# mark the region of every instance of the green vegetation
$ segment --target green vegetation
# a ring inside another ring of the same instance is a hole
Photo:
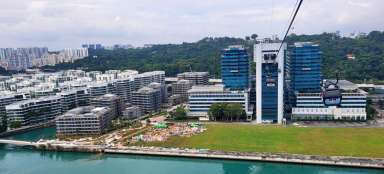
[[[199,148],[207,148],[213,150],[252,152],[269,152],[280,153],[303,154],[334,156],[378,157],[384,158],[384,129],[372,128],[304,128],[289,126],[290,127],[272,126],[263,126],[239,124],[207,124],[208,130],[201,134],[190,137],[172,137],[165,142],[155,142],[145,144],[151,146],[174,147]]]
[[[209,71],[214,76],[219,77],[220,59],[221,50],[225,48],[229,45],[242,44],[246,41],[240,38],[233,38],[225,37],[223,38],[205,38],[195,43],[170,44],[160,45],[155,45],[149,48],[126,49],[128,50],[121,49],[110,51],[112,50],[90,50],[90,56],[84,59],[78,60],[73,63],[66,63],[57,65],[53,67],[48,66],[45,68],[57,70],[80,68],[88,71],[95,70],[105,71],[111,69],[133,69],[138,70],[141,72],[157,70],[162,70],[166,71],[167,75],[174,75],[181,72],[189,71],[191,66],[194,71]]]
[[[376,117],[378,113],[374,107],[373,108],[373,103],[371,99],[368,98],[367,101],[366,108],[367,116],[367,120],[371,120],[375,118]]]
[[[239,104],[223,103],[215,103],[210,106],[208,113],[210,120],[223,121],[230,121],[237,120],[237,122],[240,118],[245,116],[244,109],[243,111],[243,106]]]
[[[187,119],[187,113],[185,109],[183,109],[185,108],[180,106],[176,108],[176,110],[170,113],[171,118],[175,120],[183,120]]]
[[[20,121],[13,121],[9,123],[9,127],[12,128],[20,128],[22,126]]]
[[[5,113],[0,113],[0,133],[6,131],[7,129],[7,118]]]
[[[315,35],[291,35],[288,39],[289,43],[300,41],[311,41],[319,44],[322,52],[322,70],[325,77],[330,78],[335,78],[335,71],[340,72],[341,78],[358,82],[362,82],[364,81],[380,83],[384,80],[384,32],[378,31],[372,31],[365,37],[361,37],[354,39],[350,38],[340,37],[334,33],[326,33]],[[347,59],[347,54],[352,54],[356,58],[352,60]]]
[[[251,54],[253,53],[252,46],[254,40],[247,39],[223,37],[224,38],[205,38],[197,42],[190,43],[158,45],[148,48],[108,50],[90,50],[90,57],[70,63],[60,64],[52,67],[50,66],[45,67],[46,69],[55,70],[71,69],[98,70],[103,71],[111,69],[135,69],[140,71],[165,70],[169,77],[181,72],[189,71],[191,66],[194,71],[208,71],[214,77],[220,77],[220,58],[221,50],[230,45],[241,44],[245,45]],[[289,44],[300,41],[310,41],[320,44],[323,59],[322,66],[324,77],[329,78],[334,78],[336,70],[340,72],[341,77],[350,80],[357,82],[367,81],[384,82],[384,32],[377,31],[373,31],[365,37],[360,37],[355,39],[340,37],[334,33],[327,33],[312,35],[290,35],[287,40]],[[355,57],[354,61],[347,59],[346,54],[353,54]],[[251,71],[255,72],[254,67]]]

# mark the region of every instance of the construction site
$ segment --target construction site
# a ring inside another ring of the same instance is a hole
[[[200,123],[188,122],[181,122],[175,123],[166,121],[166,117],[162,116],[156,116],[158,117],[153,117],[146,120],[138,120],[132,123],[129,127],[118,129],[102,135],[82,136],[77,136],[61,138],[56,139],[56,141],[72,143],[86,145],[103,145],[109,147],[122,147],[135,145],[140,144],[147,142],[160,142],[165,141],[172,136],[189,137],[206,131],[206,127]]]

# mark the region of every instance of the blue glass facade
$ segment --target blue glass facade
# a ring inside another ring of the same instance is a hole
[[[321,55],[319,45],[314,44],[309,42],[305,42],[301,43],[296,43],[290,48],[289,57],[289,61],[290,80],[291,90],[294,92],[319,92],[321,89]]]
[[[278,104],[278,65],[276,64],[263,64],[262,67],[262,114],[263,120],[277,121],[278,120],[277,116]]]
[[[249,57],[246,50],[243,47],[239,46],[230,46],[229,48],[225,49],[221,57],[221,74],[223,82],[223,83],[227,89],[228,88],[235,90],[239,90],[246,89],[249,87]]]

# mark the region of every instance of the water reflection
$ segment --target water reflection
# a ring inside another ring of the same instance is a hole
[[[255,169],[251,164],[246,162],[242,163],[226,161],[223,161],[222,166],[222,168],[224,172],[224,174],[232,174],[236,173],[243,174],[248,174],[253,173],[251,172],[259,169]]]

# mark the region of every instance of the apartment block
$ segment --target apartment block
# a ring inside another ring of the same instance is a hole
[[[208,85],[209,77],[209,73],[207,72],[185,72],[177,75],[178,78],[181,79],[188,80],[194,85]]]
[[[141,110],[143,114],[159,111],[161,106],[161,94],[160,90],[157,90],[152,88],[146,87],[144,87],[132,93],[132,104],[139,107]]]
[[[107,107],[111,108],[112,118],[114,118],[118,117],[122,115],[122,111],[124,107],[124,104],[122,98],[114,94],[104,94],[106,95],[99,96],[92,99],[91,98],[91,102],[90,102],[92,106],[101,107]]]
[[[20,101],[6,106],[6,113],[8,120],[8,124],[12,124],[14,122],[20,123],[21,126],[25,126],[30,125],[42,123],[50,121],[54,119],[61,114],[61,101],[60,103],[61,97],[59,96],[48,96],[46,97],[41,97],[36,99],[32,99]]]
[[[80,107],[70,110],[57,118],[56,121],[56,126],[57,136],[62,136],[85,135],[90,135],[101,134],[107,131],[108,127],[110,126],[112,117],[112,113],[111,109],[107,107],[102,107],[86,106],[84,107]]]

